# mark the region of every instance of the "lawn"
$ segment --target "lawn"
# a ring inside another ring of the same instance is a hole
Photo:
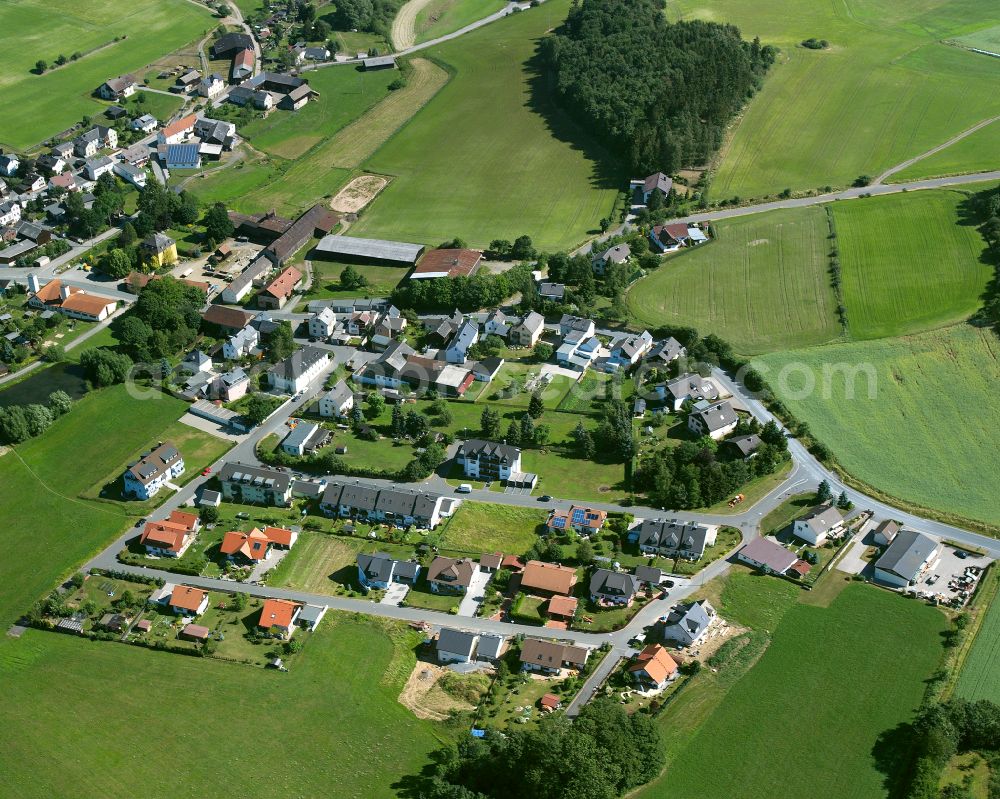
[[[961,174],[994,170],[1000,167],[1000,159],[996,154],[1000,149],[1000,120],[981,129],[941,151],[894,174],[889,178],[888,182],[902,182],[945,175]]]
[[[995,56],[1000,54],[1000,25],[995,25],[975,32],[955,37],[955,41],[961,45],[967,47],[985,51]]]
[[[396,176],[352,229],[352,234],[434,244],[459,235],[473,246],[486,246],[494,238],[514,239],[523,233],[531,236],[536,247],[547,250],[567,248],[582,241],[611,210],[624,174],[593,161],[595,147],[584,143],[587,135],[554,108],[551,98],[537,83],[531,61],[541,35],[562,21],[569,6],[568,0],[552,0],[427,51],[428,57],[443,62],[454,72],[450,82],[411,121],[402,134],[391,139],[364,165],[369,171]]]
[[[318,69],[308,75],[310,87],[320,94],[302,109],[294,113],[275,112],[263,119],[256,119],[239,132],[257,149],[290,160],[299,158],[312,148],[333,135],[384,98],[389,93],[388,86],[397,75],[391,70],[365,72],[350,67]]]
[[[882,796],[897,774],[899,753],[878,741],[881,735],[910,719],[941,656],[940,635],[947,625],[944,615],[934,609],[864,585],[849,585],[828,608],[798,604],[790,608],[774,631],[770,646],[759,661],[677,751],[663,776],[640,791],[638,796],[741,797],[807,796],[844,797]],[[672,707],[659,718],[664,729],[670,729],[674,721]],[[789,784],[788,764],[797,764],[794,789]]]
[[[997,668],[997,659],[1000,655],[1000,602],[994,601],[989,608],[980,628],[972,648],[965,662],[955,690],[957,695],[970,700],[986,699],[1000,703],[1000,672]]]
[[[346,290],[340,287],[340,275],[348,264],[321,260],[313,260],[314,280],[308,295],[308,299],[336,299],[352,297],[379,297],[389,295],[410,271],[407,267],[394,267],[365,264],[351,264],[352,267],[368,281],[368,285],[360,289]]]
[[[738,352],[752,354],[822,343],[836,339],[841,333],[836,314],[837,304],[828,272],[830,243],[827,218],[822,207],[774,211],[714,224],[716,240],[686,253],[665,258],[662,266],[633,285],[627,296],[630,313],[638,323],[650,327],[665,325],[691,325],[706,333],[712,332],[729,341]]]
[[[121,505],[82,501],[76,497],[136,455],[177,419],[186,404],[166,397],[141,402],[130,398],[122,386],[89,393],[39,438],[27,441],[0,457],[0,513],[8,522],[8,551],[0,566],[0,624],[10,621],[53,586],[57,579],[103,546],[132,522]]]
[[[85,115],[98,115],[104,106],[90,95],[107,78],[135,71],[215,27],[208,10],[181,0],[138,0],[126,4],[115,0],[97,0],[85,4],[64,0],[43,3],[33,0],[0,5],[0,28],[4,33],[4,47],[0,57],[0,143],[9,148],[25,149],[73,125]],[[68,56],[79,51],[83,57],[39,76],[32,71],[40,58],[51,65],[61,53]]]
[[[539,526],[545,523],[547,514],[544,510],[467,501],[463,503],[444,529],[443,536],[444,546],[452,550],[462,551],[475,556],[485,553],[500,552],[519,555],[527,551],[537,540]]]
[[[866,0],[849,4],[803,3],[796,0],[682,0],[670,4],[671,15],[709,19],[736,24],[748,40],[756,36],[782,50],[761,91],[739,121],[721,157],[711,191],[712,198],[753,197],[793,189],[812,189],[829,184],[846,185],[862,174],[874,174],[937,145],[992,114],[1000,61],[940,43],[941,39],[1000,22],[1000,11],[992,0],[968,0],[962,3]],[[814,52],[798,44],[810,36],[829,40],[829,49]]]
[[[502,9],[507,4],[502,0],[432,0],[417,14],[414,28],[417,42],[427,41],[449,34]]]
[[[892,196],[864,199],[832,205],[842,266],[843,286],[850,333],[855,340],[900,335],[942,326],[967,319],[981,306],[983,292],[992,275],[992,269],[981,261],[986,245],[975,226],[960,223],[960,205],[967,195],[956,191],[922,191]]]
[[[335,590],[334,579],[342,585],[353,585],[357,578],[356,557],[366,543],[361,539],[304,531],[291,551],[268,577],[268,584],[316,593],[331,593]]]
[[[400,626],[330,612],[286,673],[272,672],[213,660],[159,653],[114,643],[91,643],[58,634],[30,631],[21,639],[0,641],[0,677],[5,687],[0,707],[11,740],[0,755],[0,768],[6,775],[7,793],[27,799],[78,794],[93,796],[178,796],[190,794],[271,797],[327,795],[335,784],[337,796],[370,799],[398,796],[398,780],[423,768],[429,752],[438,746],[437,730],[395,701],[416,660],[412,651],[421,637]],[[265,771],[247,767],[247,752],[259,738],[265,716],[270,763]],[[76,756],[49,761],[44,769],[34,767],[48,746],[76,752]],[[155,719],[157,744],[132,749],[124,743],[150,733],[149,719]]]
[[[1000,347],[993,332],[964,325],[910,337],[837,345],[766,356],[757,360],[778,396],[798,419],[807,422],[814,437],[826,444],[848,472],[875,487],[905,501],[997,525],[1000,521],[1000,511],[995,500],[995,475],[1000,473],[1000,458],[993,443],[1000,420],[1000,402],[994,389],[1000,376]],[[848,377],[854,368],[859,379]]]
[[[804,493],[791,496],[761,519],[759,526],[762,535],[772,535],[782,532],[791,525],[793,521],[804,514],[810,509],[816,505],[816,495],[812,493]]]

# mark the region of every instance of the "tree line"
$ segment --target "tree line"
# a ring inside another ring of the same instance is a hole
[[[673,172],[686,165],[705,163],[722,142],[726,125],[756,91],[777,53],[773,47],[743,40],[736,26],[696,20],[667,23],[662,0],[586,0],[572,8],[563,27],[542,42],[542,61],[554,77],[556,96],[563,107],[606,145],[631,170],[640,175],[656,171]]]

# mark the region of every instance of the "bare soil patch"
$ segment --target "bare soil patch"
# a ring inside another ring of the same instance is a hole
[[[397,700],[413,712],[418,718],[444,722],[452,710],[471,710],[474,706],[450,695],[439,688],[436,684],[448,670],[444,667],[418,660]]]
[[[353,179],[330,200],[330,208],[335,211],[343,213],[355,213],[361,210],[369,203],[388,185],[389,181],[388,177],[373,175],[362,175]]]

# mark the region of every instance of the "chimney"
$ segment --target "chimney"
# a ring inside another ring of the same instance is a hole
[[[64,300],[69,298],[71,291],[69,286],[65,284],[60,284],[60,297]]]
[[[40,283],[37,275],[33,274],[29,274],[27,278],[28,282],[28,288],[30,293],[37,293],[40,289]]]

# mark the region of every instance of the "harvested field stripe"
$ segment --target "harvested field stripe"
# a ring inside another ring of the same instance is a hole
[[[410,62],[413,69],[404,88],[395,91],[353,123],[344,128],[328,141],[321,150],[333,154],[329,161],[332,167],[351,169],[356,168],[373,155],[381,145],[408,122],[448,81],[448,73],[427,59],[415,58]]]

